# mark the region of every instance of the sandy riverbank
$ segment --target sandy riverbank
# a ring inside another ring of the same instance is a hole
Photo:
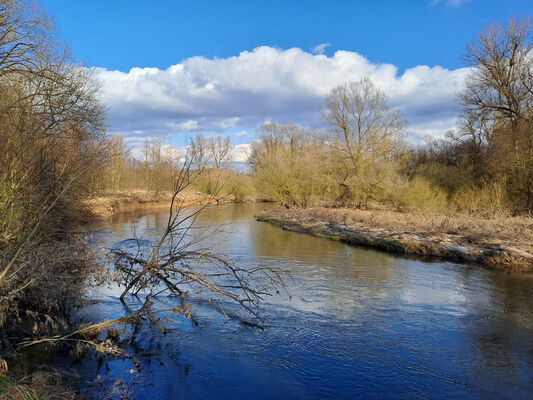
[[[401,254],[437,257],[455,262],[476,263],[493,268],[527,272],[533,272],[533,218],[526,216],[513,217],[508,215],[488,216],[461,214],[451,214],[432,212],[398,212],[394,211],[315,208],[306,210],[277,208],[263,213],[257,216],[258,220],[271,223],[287,230],[311,234],[316,236]]]

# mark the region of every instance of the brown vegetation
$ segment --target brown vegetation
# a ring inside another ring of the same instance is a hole
[[[42,369],[27,376],[18,377],[16,376],[0,376],[0,398],[8,400],[36,400],[40,399],[55,400],[71,400],[76,398],[76,392],[72,390],[63,380],[63,374],[59,371],[51,369]]]
[[[533,271],[533,218],[528,216],[519,216],[513,217],[505,213],[486,216],[467,214],[423,211],[405,212],[381,210],[331,209],[326,208],[294,209],[286,209],[278,208],[259,215],[257,219],[279,225],[285,229],[309,233],[358,245],[377,248],[385,251],[424,256],[434,256],[455,261],[477,263],[492,267],[520,271]]]
[[[90,266],[88,252],[83,242],[71,235],[83,211],[81,200],[88,194],[86,188],[97,167],[104,163],[112,146],[106,137],[104,111],[97,98],[97,88],[92,79],[90,70],[74,65],[68,54],[53,32],[50,22],[39,7],[21,0],[0,0],[0,133],[0,273],[0,357],[10,355],[12,339],[27,334],[22,325],[29,322],[31,334],[57,331],[64,323],[69,310],[79,297],[79,291]]]
[[[104,165],[103,173],[93,177],[90,183],[91,197],[84,202],[94,212],[99,215],[143,209],[145,210],[166,207],[170,199],[177,176],[186,159],[191,161],[191,171],[195,172],[194,184],[188,189],[189,199],[195,196],[208,196],[217,191],[217,202],[243,202],[255,200],[256,191],[251,176],[233,169],[232,154],[233,147],[229,138],[224,138],[220,135],[207,137],[200,133],[190,140],[187,147],[183,149],[170,146],[158,137],[145,142],[142,161],[128,157],[128,150],[120,137],[115,137],[111,140],[113,144],[108,162]]]
[[[473,68],[458,96],[461,116],[457,129],[440,139],[428,139],[424,146],[407,148],[402,141],[404,122],[399,110],[388,108],[386,95],[367,79],[342,85],[333,89],[326,98],[321,113],[329,131],[271,123],[261,126],[257,132],[257,141],[253,143],[250,161],[257,177],[258,186],[267,195],[286,206],[303,208],[322,205],[365,209],[370,202],[381,202],[407,210],[420,209],[491,212],[505,210],[515,213],[533,212],[533,86],[531,26],[529,21],[512,20],[506,25],[495,24],[488,26],[475,42],[468,46],[465,59]]]

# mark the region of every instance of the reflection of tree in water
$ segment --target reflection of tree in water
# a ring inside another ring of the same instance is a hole
[[[157,212],[159,213],[154,213],[147,216],[146,217],[146,229],[155,229],[159,230],[163,229],[166,225],[168,221],[168,212]]]
[[[210,223],[225,224],[238,222],[244,219],[250,219],[257,213],[267,207],[272,207],[272,205],[267,205],[251,203],[243,204],[238,203],[236,204],[226,204],[207,208],[200,214],[196,220],[197,225],[198,224],[206,225]]]
[[[398,368],[415,367],[422,371],[434,371],[438,376],[451,377],[458,383],[469,382],[474,397],[483,397],[483,393],[507,393],[510,399],[512,394],[531,393],[533,389],[531,361],[533,357],[533,276],[496,273],[481,268],[445,263],[428,263],[393,257],[384,253],[347,246],[337,242],[282,230],[266,223],[257,222],[252,218],[264,205],[258,204],[214,207],[198,217],[197,224],[205,225],[214,220],[223,225],[227,233],[220,245],[220,251],[239,258],[238,264],[271,263],[291,270],[294,281],[288,281],[291,301],[284,297],[269,299],[273,304],[272,310],[283,310],[291,318],[306,318],[306,329],[314,334],[325,329],[335,345],[335,354],[342,352],[367,351],[380,360],[391,359]],[[131,222],[137,223],[140,235],[146,227],[153,229],[169,216],[163,210],[158,217],[132,219],[121,227],[127,237],[131,235]],[[365,343],[365,348],[354,347],[354,331]],[[374,334],[383,339],[375,341],[370,339]],[[205,242],[210,247],[215,239]],[[332,331],[324,326],[336,326]],[[382,354],[384,345],[388,354]]]
[[[466,304],[469,313],[465,316],[464,326],[467,334],[472,340],[468,364],[471,375],[489,390],[490,387],[500,393],[533,393],[533,370],[531,363],[533,356],[533,275],[509,274],[478,269],[473,269],[473,273],[462,273],[467,289]]]
[[[289,269],[294,280],[290,290],[293,297],[292,305],[308,312],[325,313],[337,318],[352,318],[356,315],[372,313],[377,305],[386,303],[403,279],[404,271],[400,268],[396,268],[396,260],[387,254],[367,249],[352,247],[339,242],[283,230],[265,223],[255,223],[250,227],[251,243],[256,258],[290,263]],[[298,305],[298,301],[304,302]]]
[[[114,235],[119,238],[128,238],[132,236],[132,230],[135,229],[137,236],[150,239],[157,238],[165,227],[168,221],[169,214],[167,209],[163,209],[159,210],[154,210],[147,212],[138,211],[115,215],[110,225],[111,230]]]

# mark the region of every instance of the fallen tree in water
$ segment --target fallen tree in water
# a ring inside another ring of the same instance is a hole
[[[197,223],[197,217],[210,206],[217,204],[217,190],[210,196],[197,198],[194,204],[190,203],[188,188],[203,171],[191,169],[191,161],[185,160],[176,180],[170,203],[167,225],[156,242],[137,237],[133,238],[138,246],[135,252],[119,248],[111,249],[108,254],[110,264],[105,279],[119,285],[122,290],[120,297],[124,304],[126,312],[122,317],[65,329],[54,335],[34,335],[19,341],[16,345],[17,350],[39,345],[67,345],[74,359],[78,359],[91,352],[101,359],[112,358],[129,358],[133,364],[132,374],[140,376],[141,367],[135,356],[125,352],[121,345],[135,340],[136,332],[143,326],[154,328],[156,332],[165,333],[167,326],[173,323],[176,316],[183,316],[190,319],[192,306],[186,301],[190,297],[205,299],[225,315],[239,318],[244,324],[263,328],[264,323],[259,311],[260,302],[283,285],[283,271],[269,266],[237,266],[203,245],[204,241],[219,232],[212,224],[201,225]],[[226,301],[236,304],[244,314],[234,310],[230,313],[225,311]],[[159,301],[167,296],[177,296],[179,304],[168,304],[168,299]],[[138,299],[139,303],[127,301],[131,297]],[[106,393],[107,398],[122,398]],[[217,188],[222,187],[222,183],[217,181]]]
[[[186,160],[176,180],[170,203],[168,222],[158,242],[147,248],[141,245],[141,241],[137,238],[137,250],[135,254],[119,249],[114,249],[108,254],[117,272],[116,279],[123,289],[120,299],[124,301],[125,295],[147,294],[148,298],[168,293],[183,296],[186,292],[211,293],[218,300],[225,298],[238,304],[251,315],[262,322],[256,309],[260,301],[270,294],[272,289],[282,284],[281,271],[268,266],[259,266],[244,268],[233,264],[201,244],[207,239],[218,232],[210,226],[197,226],[195,222],[200,213],[210,206],[218,203],[217,196],[222,186],[222,182],[216,182],[212,195],[197,198],[191,205],[187,195],[189,186],[202,174],[202,170],[191,170],[191,162]]]
[[[492,268],[526,272],[533,272],[533,219],[527,216],[515,217],[505,216],[486,218],[480,216],[427,214],[421,213],[403,213],[394,211],[316,208],[312,209],[279,209],[269,210],[257,216],[258,220],[276,225],[286,230],[311,234],[315,236],[341,241],[349,244],[369,247],[398,254],[437,257],[456,262],[480,264]]]

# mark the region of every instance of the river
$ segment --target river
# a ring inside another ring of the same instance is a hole
[[[198,225],[214,220],[223,232],[209,238],[205,244],[239,265],[269,264],[291,271],[286,283],[290,296],[282,292],[270,297],[259,310],[267,323],[264,330],[241,324],[238,319],[228,319],[215,307],[204,302],[191,300],[196,323],[183,317],[168,325],[165,336],[146,326],[138,333],[134,343],[125,347],[141,362],[142,373],[132,388],[136,399],[511,399],[533,399],[533,276],[492,271],[475,266],[400,257],[280,229],[254,220],[254,214],[271,204],[245,204],[213,207],[199,218]],[[92,245],[106,248],[128,245],[133,230],[147,238],[156,238],[169,216],[163,211],[145,215],[118,215],[112,222],[96,226],[88,234]],[[94,290],[88,295],[100,301],[82,310],[83,317],[94,321],[124,315],[124,306],[119,302],[117,288],[107,287]],[[81,376],[104,376],[123,379],[131,365],[129,361],[117,360],[102,365],[87,361],[77,365]],[[180,298],[164,298],[167,304],[179,303]],[[129,298],[130,305],[135,306],[136,299]]]

